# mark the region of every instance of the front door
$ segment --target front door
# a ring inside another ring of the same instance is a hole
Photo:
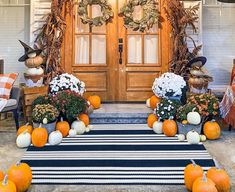
[[[111,22],[100,27],[91,27],[82,23],[77,13],[76,6],[74,9],[74,17],[68,16],[67,21],[67,28],[64,49],[64,64],[66,71],[72,73],[86,83],[87,95],[94,94],[100,95],[104,101],[143,101],[152,95],[151,87],[154,80],[157,77],[164,71],[168,71],[169,51],[169,37],[167,22],[163,22],[161,29],[156,25],[151,29],[143,33],[133,31],[124,27],[123,23],[123,19],[119,14],[120,9],[126,1],[124,0],[107,0],[112,6],[114,17]],[[89,16],[95,17],[101,14],[100,5],[95,5],[89,8]],[[135,14],[135,18],[141,17],[142,11],[140,7],[136,7]],[[161,2],[159,2],[159,9],[162,9]]]

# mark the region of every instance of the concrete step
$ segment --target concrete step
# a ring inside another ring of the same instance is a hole
[[[90,115],[90,120],[91,124],[146,124],[149,113],[151,113],[151,110],[144,105],[146,104],[136,104],[133,103],[129,104],[103,104],[101,108],[97,110],[95,110],[93,114]]]

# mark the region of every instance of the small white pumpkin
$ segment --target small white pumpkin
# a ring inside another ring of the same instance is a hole
[[[50,145],[59,145],[62,141],[63,137],[61,132],[57,130],[58,131],[54,131],[50,133],[48,141]]]
[[[207,139],[205,135],[200,135],[200,140],[201,142],[205,142]]]
[[[71,126],[72,129],[76,130],[76,133],[79,135],[83,134],[85,132],[86,128],[86,127],[83,121],[77,120],[73,122]]]
[[[43,124],[47,124],[48,122],[47,118],[44,118],[43,120]]]
[[[85,129],[85,132],[90,132],[90,130],[87,126]]]
[[[150,99],[149,97],[146,101],[146,105],[149,109],[150,107]]]
[[[201,123],[201,117],[199,113],[195,111],[194,112],[195,108],[193,111],[188,113],[187,115],[187,119],[188,123],[193,125],[197,125]]]
[[[16,140],[16,143],[17,147],[21,148],[25,148],[30,146],[31,144],[31,135],[26,131],[25,131],[19,135]]]
[[[91,130],[94,128],[93,125],[88,125],[87,128],[89,128]]]
[[[157,134],[162,134],[163,133],[162,128],[163,123],[161,121],[157,121],[153,123],[153,131]]]
[[[69,132],[69,136],[71,137],[75,137],[77,134],[76,130],[72,129],[70,129]]]
[[[193,130],[188,132],[186,137],[189,144],[198,144],[200,141],[200,135],[195,131]]]
[[[180,134],[177,136],[179,141],[184,141],[185,139],[185,135],[184,134]]]
[[[40,67],[38,68],[28,68],[26,73],[29,75],[40,75],[44,73],[44,70]]]

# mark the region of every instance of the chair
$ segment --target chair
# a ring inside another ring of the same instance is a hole
[[[18,130],[19,126],[19,118],[18,111],[20,96],[20,88],[16,87],[13,87],[11,91],[11,95],[9,100],[8,100],[6,105],[1,112],[1,113],[12,112],[14,116],[16,126],[16,130]]]

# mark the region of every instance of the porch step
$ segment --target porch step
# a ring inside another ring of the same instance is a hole
[[[90,120],[91,124],[146,124],[149,113],[151,113],[151,110],[144,105],[146,104],[136,104],[130,103],[132,104],[103,104],[101,108],[97,110],[95,110],[93,114],[90,115]]]

